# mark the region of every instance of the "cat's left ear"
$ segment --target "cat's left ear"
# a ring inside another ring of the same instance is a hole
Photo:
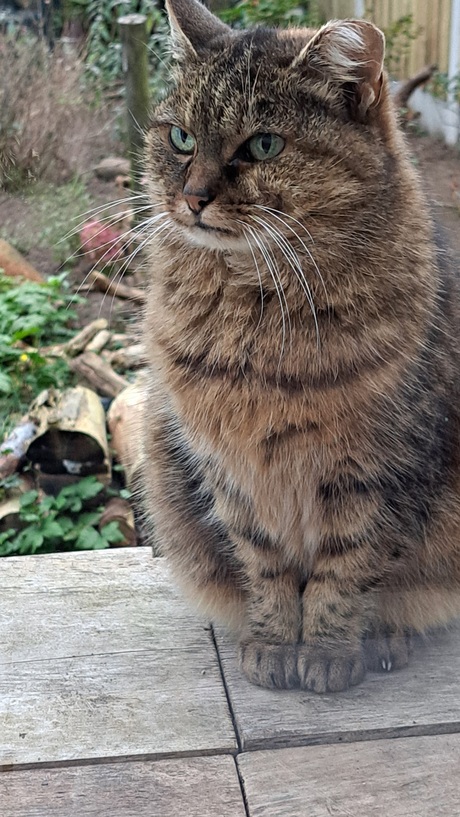
[[[197,57],[198,52],[207,48],[210,42],[217,37],[231,33],[231,29],[216,17],[198,0],[166,0],[165,6],[169,19],[174,56],[181,62],[191,58]]]
[[[383,33],[372,23],[362,20],[329,21],[305,46],[292,63],[292,67],[306,64],[332,80],[351,88],[354,92],[358,118],[364,119],[369,108],[379,102],[383,80],[383,65],[385,49],[385,39]]]

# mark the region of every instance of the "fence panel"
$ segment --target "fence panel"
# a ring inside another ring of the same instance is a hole
[[[449,36],[451,16],[451,0],[366,0],[365,4],[352,0],[319,0],[318,6],[322,15],[328,18],[354,17],[364,4],[366,19],[372,20],[389,35],[390,71],[396,78],[403,78],[415,73],[425,65],[435,63],[442,72],[447,71],[449,54]],[[398,36],[391,38],[395,30],[394,23],[410,14],[412,18],[412,24],[400,24],[401,32]],[[414,39],[409,38],[408,34],[414,35]]]

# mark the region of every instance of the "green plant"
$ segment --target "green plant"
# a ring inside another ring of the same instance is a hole
[[[317,3],[299,0],[240,0],[233,6],[217,12],[223,21],[238,28],[249,28],[258,24],[273,27],[285,27],[290,25],[309,26],[316,26],[320,23]]]
[[[45,388],[53,386],[61,389],[72,382],[73,376],[65,360],[58,357],[49,359],[40,351],[40,347],[60,343],[73,335],[69,325],[75,314],[67,309],[68,297],[66,293],[64,276],[55,277],[42,284],[30,282],[17,283],[15,279],[4,276],[0,269],[0,357],[3,366],[0,372],[0,415],[2,419],[4,433],[12,422],[14,414],[24,412],[32,398]]]
[[[72,485],[63,488],[56,497],[48,496],[41,499],[39,493],[34,490],[24,493],[20,499],[19,519],[21,527],[20,531],[11,529],[0,534],[0,556],[22,555],[42,553],[61,552],[72,550],[93,550],[107,548],[111,545],[122,541],[123,537],[117,522],[112,522],[98,529],[104,506],[93,507],[95,498],[103,492],[104,487],[94,476],[89,476]]]
[[[383,29],[385,35],[386,45],[386,54],[385,61],[386,67],[390,74],[396,74],[400,68],[403,62],[408,56],[412,46],[412,42],[418,38],[422,30],[422,27],[416,25],[412,14],[402,15],[402,16],[390,23],[387,27]]]
[[[460,73],[459,73],[449,78],[448,73],[436,71],[435,73],[427,85],[427,90],[434,96],[445,101],[450,97],[453,102],[460,104]]]
[[[107,106],[85,80],[85,68],[82,60],[66,55],[58,46],[51,53],[42,39],[19,32],[0,36],[0,187],[15,190],[38,178],[61,182],[81,172],[87,168],[94,145],[107,125],[109,118]]]
[[[169,37],[169,30],[164,14],[152,0],[68,0],[67,14],[79,17],[87,31],[87,38],[85,48],[85,62],[88,74],[103,86],[109,86],[120,81],[123,75],[122,64],[122,52],[118,20],[121,16],[132,13],[139,13],[145,15],[147,22],[148,43],[150,59],[150,85],[153,96],[157,96],[161,91],[166,81],[167,67],[167,45]]]

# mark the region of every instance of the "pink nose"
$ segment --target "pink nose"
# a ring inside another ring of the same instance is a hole
[[[191,191],[186,186],[183,191],[184,198],[188,206],[192,212],[198,215],[206,206],[209,203],[215,198],[208,190],[197,190]]]

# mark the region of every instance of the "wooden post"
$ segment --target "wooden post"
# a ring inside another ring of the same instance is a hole
[[[149,107],[150,103],[149,99],[148,76],[146,16],[139,14],[130,14],[119,18],[123,55],[123,69],[125,76],[126,97],[128,117],[128,134],[130,150],[132,187],[134,192],[142,192],[141,178],[144,169],[143,162],[144,134],[148,124]]]

